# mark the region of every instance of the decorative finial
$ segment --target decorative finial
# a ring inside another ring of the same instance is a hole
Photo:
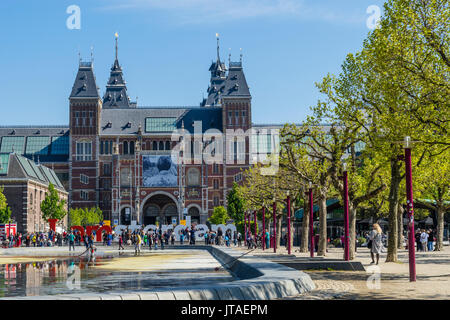
[[[115,36],[115,58],[117,61],[118,57],[118,34],[116,31]]]
[[[229,48],[229,66],[231,63],[231,48]]]
[[[95,47],[91,46],[91,62],[95,61],[94,60],[94,53],[93,52],[94,48]]]
[[[80,50],[78,50],[79,63],[80,65],[82,61],[81,54]]]
[[[220,53],[219,55],[220,48],[219,33],[216,33],[217,43],[217,61],[220,62]]]
[[[243,56],[242,52],[242,48],[240,48],[240,62],[242,65],[242,60]]]

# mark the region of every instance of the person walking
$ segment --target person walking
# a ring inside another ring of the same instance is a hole
[[[119,250],[118,248],[119,252],[121,249],[124,250],[123,243],[123,236],[122,233],[119,237]]]
[[[379,224],[373,224],[373,229],[369,237],[369,238],[371,242],[371,256],[372,260],[371,264],[375,263],[374,255],[376,255],[376,263],[378,266],[379,260],[379,256],[383,249],[382,234],[382,230]]]

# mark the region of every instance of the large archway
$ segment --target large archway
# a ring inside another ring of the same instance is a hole
[[[158,224],[167,225],[172,224],[172,219],[176,218],[178,224],[178,209],[177,205],[173,199],[167,195],[161,193],[152,195],[145,201],[142,214],[142,223],[145,225],[156,224],[158,221]]]

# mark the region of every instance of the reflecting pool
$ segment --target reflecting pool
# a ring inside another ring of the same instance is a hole
[[[84,293],[121,292],[167,288],[234,281],[234,279],[227,271],[222,269],[216,272],[215,267],[221,265],[208,252],[201,250],[166,250],[152,253],[145,252],[136,257],[132,252],[123,253],[119,256],[115,253],[92,257],[83,256],[79,257],[51,258],[47,260],[33,261],[33,257],[20,257],[13,263],[6,263],[0,264],[0,297],[30,296]],[[23,262],[27,259],[31,262]]]

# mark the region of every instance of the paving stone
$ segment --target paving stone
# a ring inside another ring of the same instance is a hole
[[[141,300],[159,300],[158,295],[154,292],[139,292],[138,295],[139,296]]]
[[[157,295],[159,300],[175,300],[175,297],[172,291],[162,291],[160,292],[156,292]]]
[[[188,292],[191,298],[191,300],[206,300],[206,298],[201,290],[188,290]]]
[[[191,300],[191,298],[188,291],[184,290],[174,290],[173,293],[175,297],[176,300]]]

